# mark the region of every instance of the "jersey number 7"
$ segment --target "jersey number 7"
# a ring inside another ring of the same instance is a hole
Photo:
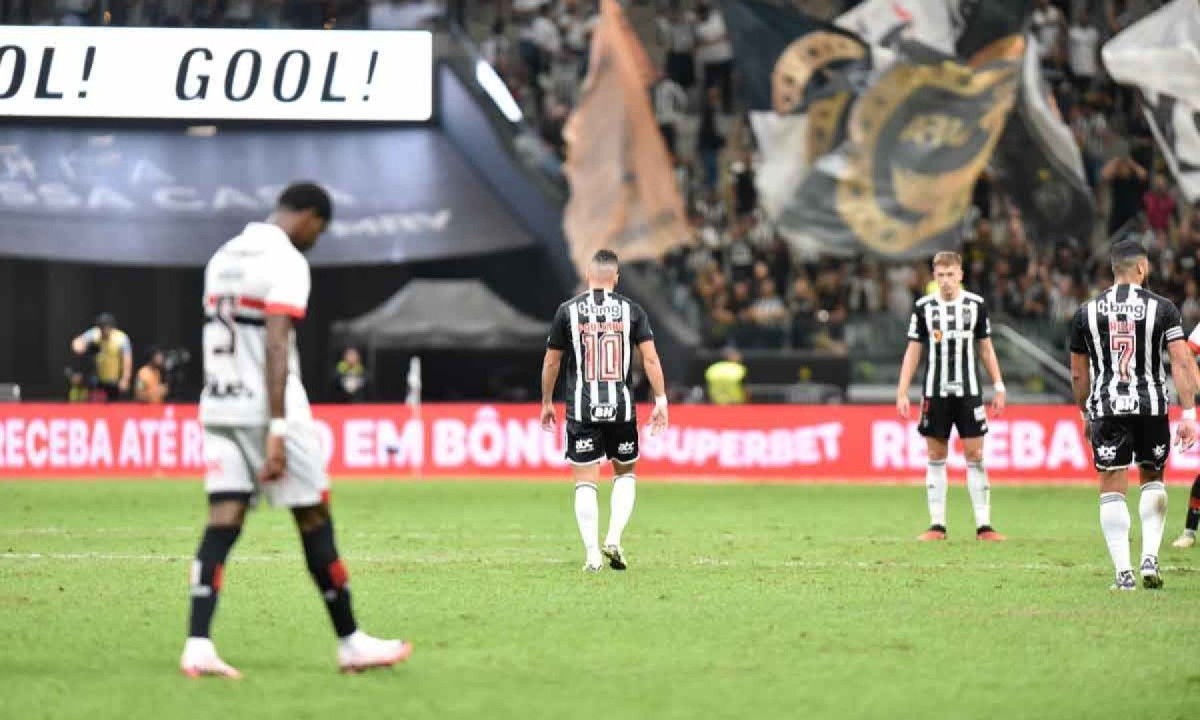
[[[609,333],[601,335],[593,334],[582,335],[584,375],[585,381],[610,381],[615,382],[623,380],[623,362],[624,356],[623,339],[622,335]]]
[[[1136,349],[1135,330],[1135,323],[1128,321],[1114,321],[1110,336],[1110,350],[1116,353],[1115,361],[1120,381],[1126,383],[1131,382],[1130,366]]]

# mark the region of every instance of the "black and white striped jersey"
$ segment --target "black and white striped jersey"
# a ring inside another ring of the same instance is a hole
[[[975,345],[977,341],[991,336],[990,322],[983,297],[963,290],[955,300],[945,302],[938,293],[923,296],[916,301],[910,321],[907,337],[910,341],[922,343],[927,351],[925,380],[923,393],[925,398],[980,397],[982,392],[978,377]]]
[[[1088,416],[1093,419],[1129,415],[1158,416],[1168,414],[1168,400],[1164,353],[1169,342],[1185,341],[1180,312],[1171,301],[1136,285],[1116,285],[1082,305],[1072,319],[1070,347],[1071,353],[1089,356],[1090,390],[1086,406]]]
[[[602,290],[592,290],[570,299],[558,308],[547,343],[550,348],[564,351],[565,358],[567,419],[579,422],[629,422],[635,419],[634,402],[629,388],[633,347],[654,338],[647,316],[641,307],[622,295]]]

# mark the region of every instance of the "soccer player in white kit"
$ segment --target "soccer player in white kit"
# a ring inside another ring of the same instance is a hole
[[[358,629],[352,612],[347,572],[336,548],[328,500],[329,486],[306,393],[300,377],[293,321],[305,317],[310,287],[309,264],[302,253],[312,248],[332,217],[330,196],[318,185],[297,182],[284,190],[267,222],[252,223],[218,250],[206,267],[203,305],[207,320],[203,330],[205,386],[199,405],[205,435],[206,489],[209,500],[208,522],[190,572],[191,606],[189,635],[181,659],[181,670],[190,677],[211,675],[237,679],[241,673],[220,659],[209,635],[227,557],[240,534],[247,508],[262,494],[271,505],[290,508],[300,532],[307,566],[325,601],[338,638],[337,662],[343,673],[393,665],[408,658],[413,647],[405,641],[376,639]]]

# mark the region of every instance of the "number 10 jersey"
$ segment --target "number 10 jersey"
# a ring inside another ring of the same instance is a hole
[[[297,320],[305,317],[311,281],[308,262],[279,227],[265,223],[250,223],[240,235],[225,243],[210,260],[205,271],[203,354],[205,383],[200,402],[200,420],[206,425],[231,426],[265,426],[270,419],[266,383],[266,340],[265,319],[268,314],[286,314]],[[306,420],[311,418],[311,411],[301,379],[294,329],[289,339],[288,372],[285,395],[287,419]]]
[[[1089,359],[1090,392],[1085,405],[1090,419],[1131,416],[1165,416],[1169,410],[1164,355],[1168,343],[1185,340],[1180,312],[1170,300],[1135,285],[1121,284],[1113,287],[1083,304],[1076,312],[1071,327],[1070,349],[1073,354],[1087,355]]]
[[[641,307],[624,296],[603,290],[592,290],[566,301],[557,310],[547,343],[549,348],[564,351],[565,359],[567,419],[583,423],[634,422],[635,411],[630,389],[633,347],[654,338],[646,313]]]

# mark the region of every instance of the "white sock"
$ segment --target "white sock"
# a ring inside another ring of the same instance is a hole
[[[1142,528],[1142,553],[1143,559],[1147,556],[1158,556],[1164,531],[1167,509],[1167,495],[1164,483],[1159,481],[1142,484],[1139,505],[1140,516]]]
[[[975,519],[977,528],[990,525],[990,490],[987,473],[983,463],[968,463],[966,477],[968,491],[974,510]]]
[[[577,522],[587,555],[589,559],[599,555],[599,545],[598,541],[599,521],[598,490],[595,483],[577,483],[575,490],[575,513]]]
[[[1129,535],[1131,521],[1125,495],[1119,491],[1100,494],[1100,523],[1115,569],[1118,573],[1131,570]]]
[[[940,461],[929,461],[926,474],[927,499],[931,521],[931,525],[945,526],[945,517],[947,482],[947,474],[945,460]]]
[[[611,499],[611,509],[609,527],[605,541],[605,545],[613,545],[620,546],[623,532],[632,514],[634,508],[636,492],[636,480],[634,474],[631,473],[614,477]]]

